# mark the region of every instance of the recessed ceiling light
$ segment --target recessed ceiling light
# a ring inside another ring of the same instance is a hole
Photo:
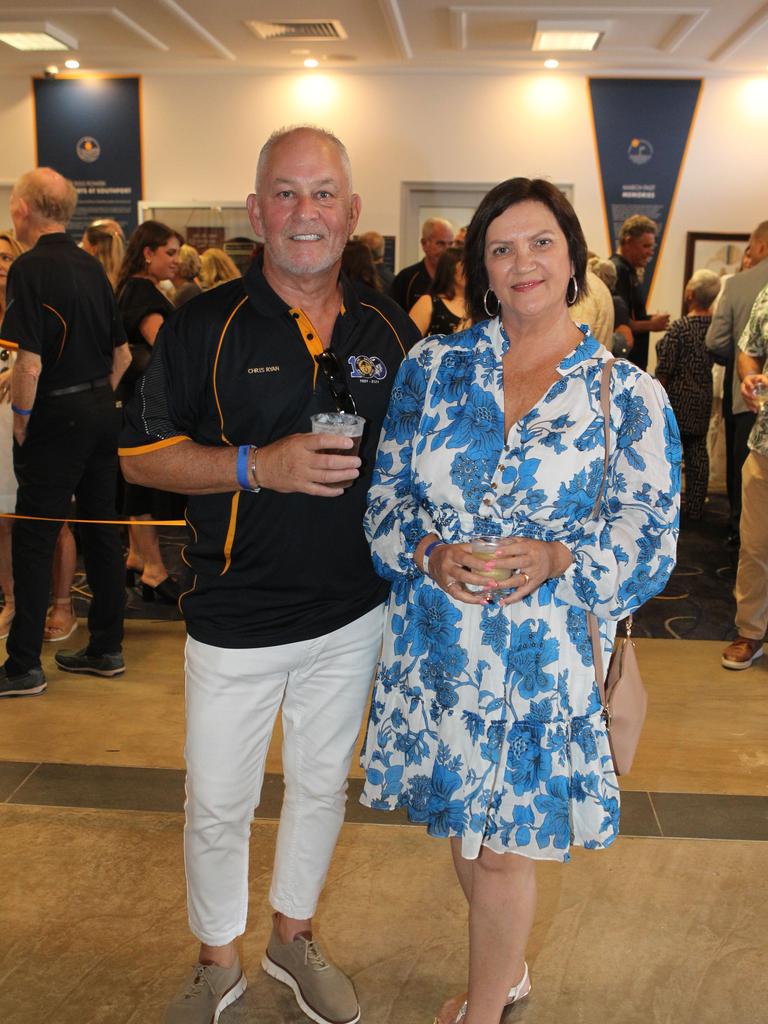
[[[537,21],[537,28],[532,46],[533,51],[591,51],[595,49],[607,28],[605,23],[571,21],[567,22],[549,21]]]
[[[74,59],[70,59],[65,61],[65,67],[70,70],[76,70],[80,68],[80,62]]]
[[[311,69],[319,67],[319,60],[312,58],[306,58],[303,63],[305,68]]]
[[[0,22],[0,41],[16,49],[26,51],[46,51],[76,49],[78,41],[49,22]]]
[[[59,67],[56,65],[48,65],[44,70],[45,74],[49,76],[53,76],[58,75],[59,71]]]
[[[548,58],[550,59],[545,60],[544,64],[545,68],[550,69],[556,69],[559,65],[559,61],[553,58]]]

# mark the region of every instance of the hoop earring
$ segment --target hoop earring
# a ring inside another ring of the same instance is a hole
[[[495,295],[490,287],[485,290],[483,300],[484,310],[489,318],[492,318],[496,316],[500,313],[501,304],[499,299]],[[497,308],[493,313],[488,307],[488,298],[489,294],[493,294],[497,302]]]
[[[574,275],[570,277],[566,290],[566,304],[569,306],[573,306],[577,301],[579,290],[578,284]],[[569,294],[572,285],[573,289],[573,294],[571,297]]]

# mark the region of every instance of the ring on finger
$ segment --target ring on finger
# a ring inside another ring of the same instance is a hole
[[[530,577],[526,572],[522,570],[518,570],[518,575],[520,575],[524,577],[525,581],[525,585],[528,585],[530,582]]]
[[[455,579],[450,581],[446,584],[445,589],[447,591],[453,586],[457,584],[459,581]]]

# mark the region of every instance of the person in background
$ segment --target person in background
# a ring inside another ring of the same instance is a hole
[[[755,422],[755,415],[745,398],[736,369],[740,339],[747,325],[757,296],[768,282],[768,219],[755,226],[749,239],[748,248],[749,267],[727,279],[723,287],[706,338],[707,348],[713,353],[715,360],[726,367],[723,391],[723,410],[726,432],[726,470],[730,513],[728,543],[736,547],[739,543],[742,490],[742,468],[749,452],[748,440]]]
[[[571,320],[570,302],[584,287],[586,244],[574,211],[560,190],[547,181],[518,178],[501,183],[484,197],[469,227],[463,256],[473,328],[416,344],[397,373],[369,490],[365,524],[377,570],[392,585],[362,764],[366,774],[361,802],[378,810],[403,809],[431,835],[449,840],[457,878],[469,904],[469,992],[448,1000],[438,1015],[439,1024],[497,1024],[506,1006],[526,998],[531,987],[525,954],[536,908],[536,860],[567,861],[574,845],[596,850],[609,846],[619,834],[619,794],[589,640],[587,612],[596,616],[606,666],[619,621],[664,588],[674,567],[677,536],[680,449],[675,421],[660,384],[626,361],[610,370],[610,447],[603,494],[604,441],[601,384],[609,353]],[[502,540],[494,556],[473,554],[471,539],[481,534]]]
[[[176,273],[171,280],[175,290],[173,298],[174,307],[178,308],[195,296],[201,294],[202,290],[197,280],[201,270],[201,262],[200,255],[194,247],[187,244],[182,244],[179,250]]]
[[[241,273],[234,261],[222,249],[213,247],[204,251],[201,257],[201,267],[199,277],[201,287],[203,291],[207,291],[221,284],[242,277]]]
[[[380,283],[370,248],[361,239],[351,239],[346,244],[342,255],[341,270],[350,280],[357,281],[376,291],[381,291]]]
[[[733,670],[746,670],[763,655],[765,634],[768,627],[768,502],[768,401],[768,287],[767,283],[757,295],[746,326],[739,341],[737,370],[746,407],[756,416],[748,441],[749,453],[743,467],[743,499],[741,513],[741,539],[735,591],[737,638],[722,652],[721,661],[723,667]]]
[[[72,587],[77,567],[77,551],[72,529],[64,522],[58,536],[54,558],[52,576],[52,603],[47,614],[43,637],[45,642],[58,643],[69,639],[76,629],[78,624],[72,599]],[[80,244],[83,250],[96,258],[103,268],[111,287],[115,289],[125,250],[124,237],[119,224],[111,220],[96,220],[85,229]]]
[[[644,215],[633,215],[624,221],[620,230],[618,252],[611,258],[617,270],[617,280],[615,291],[626,303],[630,317],[630,326],[634,336],[634,343],[627,357],[644,371],[647,367],[649,338],[650,332],[666,330],[671,317],[666,313],[647,313],[640,275],[653,256],[656,246],[657,226],[654,221]]]
[[[680,430],[683,450],[685,478],[684,512],[687,520],[696,521],[702,518],[707,494],[709,477],[709,460],[707,448],[707,436],[712,406],[712,371],[713,357],[706,347],[705,338],[712,319],[711,310],[721,287],[721,278],[710,270],[700,269],[694,273],[685,288],[686,314],[673,322],[656,347],[657,360],[656,377],[666,390]]]
[[[586,292],[578,296],[575,303],[571,307],[571,318],[578,325],[586,322],[592,333],[605,348],[612,352],[614,327],[614,304],[609,288],[591,269],[588,264],[586,272]]]
[[[107,225],[113,222],[95,222],[87,227],[82,236],[81,247],[87,252],[95,257],[102,265],[112,288],[116,288],[118,276],[124,259],[125,245],[123,235]]]
[[[465,242],[468,226],[466,225],[459,228],[454,238],[453,245],[457,247],[462,248]]]
[[[118,282],[117,297],[132,355],[132,363],[119,392],[124,407],[130,400],[137,383],[147,369],[157,335],[164,321],[173,311],[173,307],[160,288],[160,282],[172,280],[177,272],[181,238],[173,229],[157,221],[149,220],[140,224],[130,237]],[[129,525],[129,547],[126,559],[126,581],[130,586],[140,579],[143,600],[176,605],[180,593],[178,581],[169,573],[162,555],[157,528],[152,525]],[[126,483],[123,513],[136,520],[177,520],[183,517],[184,503],[180,496],[136,484]]]
[[[623,299],[615,292],[617,277],[616,267],[611,260],[593,256],[588,262],[588,270],[606,286],[610,293],[613,306],[613,335],[606,347],[618,358],[626,356],[634,344],[634,337],[630,325],[629,311]]]
[[[115,526],[102,521],[114,519],[119,419],[113,391],[131,359],[113,292],[99,263],[75,244],[66,232],[78,199],[73,184],[48,167],[23,174],[11,192],[10,211],[17,239],[31,248],[13,263],[7,285],[8,302],[2,325],[2,344],[17,348],[12,384],[14,467],[18,481],[17,514],[12,543],[16,610],[7,641],[7,660],[0,670],[0,694],[4,697],[33,696],[44,692],[47,684],[40,660],[52,562],[57,537],[74,493],[78,517],[95,521],[80,526],[85,571],[93,594],[88,616],[89,642],[82,650],[56,654],[56,665],[63,671],[113,677],[126,670],[122,653],[124,593],[120,540]]]
[[[416,263],[401,270],[394,279],[390,294],[407,313],[422,295],[429,293],[440,256],[452,245],[454,236],[453,227],[450,222],[442,218],[429,218],[423,223],[421,233],[421,244],[424,254],[423,259]]]
[[[384,263],[385,245],[385,240],[383,235],[376,231],[368,231],[357,236],[371,251],[376,272],[379,279],[379,289],[386,294],[390,294],[395,275]]]
[[[13,350],[4,347],[0,351],[0,512],[15,513],[17,485],[12,459],[13,416],[10,404],[13,365],[15,360]],[[11,546],[13,519],[0,518],[0,585],[2,589],[4,602],[0,618],[0,639],[5,639],[8,635],[15,610]],[[24,247],[19,243],[11,232],[3,231],[0,235],[0,324],[4,315],[6,303],[6,289],[8,273],[14,260],[24,252]]]
[[[439,259],[430,292],[416,301],[409,314],[421,333],[422,337],[440,334],[452,334],[467,325],[465,298],[465,279],[462,261],[462,248],[452,247],[445,251]]]

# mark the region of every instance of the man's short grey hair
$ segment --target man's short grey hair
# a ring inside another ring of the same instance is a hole
[[[271,151],[276,144],[294,133],[305,132],[310,132],[334,145],[338,150],[349,188],[350,194],[352,190],[352,177],[351,164],[347,150],[343,143],[329,130],[310,124],[302,124],[280,128],[272,133],[263,146],[258,157],[255,182],[255,193],[259,195],[261,185]]]
[[[637,214],[631,216],[625,220],[620,229],[619,240],[622,243],[629,238],[634,239],[640,238],[644,234],[651,233],[655,235],[658,233],[658,226],[653,220],[644,215]]]
[[[68,225],[74,213],[78,199],[78,194],[73,184],[50,167],[42,167],[24,174],[15,183],[11,194],[25,202],[28,206],[32,217],[35,221],[63,225]]]
[[[757,225],[757,227],[752,232],[750,241],[756,241],[764,243],[768,243],[768,220],[766,220]]]
[[[447,227],[453,234],[454,228],[450,221],[444,218],[436,217],[431,217],[424,221],[421,231],[421,238],[425,240],[430,238],[436,228],[441,227]]]
[[[719,293],[722,285],[721,277],[710,270],[702,268],[694,272],[687,284],[685,291],[690,294],[696,306],[700,309],[709,309]]]
[[[617,277],[617,271],[616,267],[612,261],[595,256],[589,259],[588,264],[588,269],[604,283],[612,293],[616,285]]]

